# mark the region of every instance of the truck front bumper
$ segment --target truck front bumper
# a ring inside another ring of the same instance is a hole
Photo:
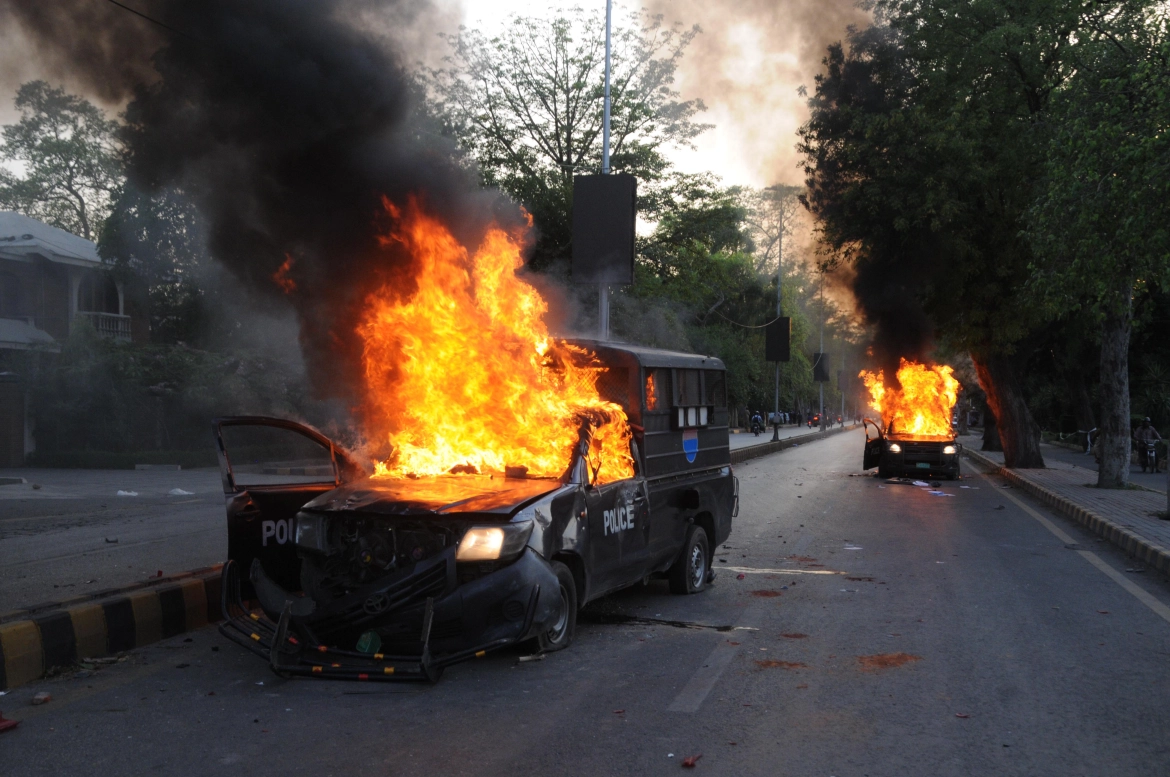
[[[435,680],[445,667],[530,638],[551,628],[558,618],[562,604],[558,581],[549,563],[529,547],[515,562],[463,584],[454,584],[454,568],[442,575],[449,583],[439,591],[427,583],[436,576],[436,565],[454,565],[453,555],[394,582],[383,590],[362,591],[363,600],[356,609],[348,601],[317,608],[311,601],[288,593],[268,579],[258,561],[249,572],[263,613],[251,611],[240,598],[239,570],[232,561],[224,565],[222,587],[224,622],[219,626],[222,634],[267,660],[277,674],[332,677],[336,679],[374,680],[413,679]],[[364,653],[351,648],[359,634],[370,631],[378,634],[387,652]]]

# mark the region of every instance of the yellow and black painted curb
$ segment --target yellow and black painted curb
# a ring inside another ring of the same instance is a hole
[[[1170,575],[1170,550],[1136,534],[1115,522],[1066,498],[989,458],[969,449],[965,449],[966,455],[1004,477],[1042,502],[1075,521],[1120,548],[1128,554],[1160,572]]]
[[[781,451],[803,444],[823,439],[831,435],[851,430],[858,427],[857,423],[846,426],[787,438],[774,442],[767,442],[735,449],[730,452],[730,463],[733,465]]]
[[[0,691],[38,680],[56,667],[68,667],[83,658],[102,657],[148,644],[222,620],[219,567],[213,567],[146,585],[140,585],[114,592],[108,591],[84,601],[72,600],[5,614],[0,626]]]

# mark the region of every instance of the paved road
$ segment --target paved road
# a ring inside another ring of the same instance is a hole
[[[0,486],[0,612],[25,606],[138,582],[161,571],[169,574],[218,563],[227,555],[223,491],[217,468],[182,471],[84,470],[51,470],[29,469],[0,470],[0,476],[24,477],[26,484]],[[135,492],[137,496],[117,496],[119,491]],[[170,495],[175,488],[186,493]]]
[[[1140,575],[1121,553],[994,481],[976,475],[941,487],[949,497],[856,475],[862,437],[858,430],[739,466],[743,504],[731,541],[718,552],[721,574],[714,588],[696,597],[671,597],[660,582],[612,596],[590,608],[571,649],[525,664],[513,650],[451,668],[437,686],[381,686],[282,680],[210,629],[135,652],[127,661],[87,677],[63,677],[18,689],[0,701],[6,715],[24,719],[19,729],[0,735],[4,775],[238,774],[392,775],[678,775],[682,757],[702,754],[694,773],[726,775],[1029,775],[1149,775],[1163,772],[1170,761],[1170,621],[1170,584],[1148,572]],[[612,622],[616,614],[739,628],[733,631]],[[26,702],[38,690],[51,691],[55,701],[33,709]]]

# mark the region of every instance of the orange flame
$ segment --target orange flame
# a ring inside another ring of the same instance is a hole
[[[902,389],[889,388],[884,384],[884,371],[870,372],[863,369],[859,374],[871,394],[871,405],[881,414],[884,428],[895,433],[928,436],[952,436],[951,413],[957,401],[959,382],[953,376],[953,369],[948,366],[931,367],[902,358],[896,375]]]
[[[434,475],[457,472],[485,474],[523,466],[534,477],[559,477],[568,470],[583,421],[587,419],[595,426],[588,460],[600,483],[633,476],[628,420],[620,405],[601,399],[595,383],[604,369],[583,349],[552,339],[543,318],[548,306],[536,289],[515,274],[522,266],[523,229],[512,234],[493,224],[472,255],[436,217],[426,214],[412,197],[403,212],[387,200],[384,206],[397,223],[383,243],[401,243],[413,259],[417,288],[406,298],[390,283],[371,293],[357,333],[362,337],[367,417],[375,432],[389,441],[393,452],[387,460],[376,462],[375,477]]]
[[[651,371],[647,373],[645,389],[647,411],[654,411],[659,409],[659,401],[657,381],[655,372]]]
[[[286,254],[285,260],[273,275],[272,279],[282,290],[286,294],[292,293],[296,288],[296,283],[289,275],[294,262],[293,258],[290,254]]]

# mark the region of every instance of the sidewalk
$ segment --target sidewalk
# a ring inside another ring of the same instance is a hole
[[[1111,490],[1094,488],[1097,472],[1046,456],[1047,469],[1005,469],[1003,452],[980,451],[981,440],[975,436],[960,437],[967,457],[998,472],[1023,489],[1063,514],[1080,523],[1158,571],[1170,574],[1170,521],[1161,520],[1154,515],[1166,510],[1166,495],[1148,490]]]
[[[773,429],[770,425],[757,437],[749,431],[729,431],[729,444],[732,451],[764,444],[771,442],[773,437]],[[780,427],[779,436],[781,440],[796,437],[808,436],[819,432],[819,427],[810,427],[802,425],[788,425]],[[834,429],[840,429],[839,425],[834,427]]]
[[[805,427],[789,427],[780,431],[780,440],[775,442],[771,441],[771,429],[765,441],[764,434],[757,438],[750,434],[746,434],[746,439],[754,442],[736,445],[736,437],[745,437],[745,435],[731,435],[730,464],[735,465],[756,458],[785,450],[822,439],[831,435],[860,428],[859,425],[850,424],[843,427],[837,426],[823,432]]]

